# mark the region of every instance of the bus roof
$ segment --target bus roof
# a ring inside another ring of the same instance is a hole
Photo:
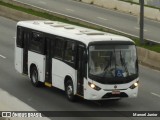
[[[126,37],[113,34],[108,33],[95,30],[82,27],[70,24],[64,23],[58,21],[54,21],[38,20],[32,20],[30,21],[21,21],[17,23],[17,26],[21,26],[35,30],[51,34],[64,37],[75,40],[80,41],[87,45],[91,42],[106,41],[120,41],[118,42],[125,41],[129,41],[135,43],[132,40]]]

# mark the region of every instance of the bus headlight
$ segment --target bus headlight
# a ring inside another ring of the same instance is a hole
[[[137,81],[129,87],[131,88],[129,89],[133,89],[137,87],[138,87],[138,85],[139,81]]]
[[[101,88],[92,83],[88,82],[88,85],[93,89],[97,90],[97,91],[101,90]]]

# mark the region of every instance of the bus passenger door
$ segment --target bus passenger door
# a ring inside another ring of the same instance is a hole
[[[49,86],[48,85],[51,87],[52,83],[52,57],[51,52],[52,54],[51,47],[51,40],[48,38],[46,38],[45,45],[45,50],[46,60],[45,75],[45,85]]]
[[[83,97],[84,95],[84,85],[83,87],[84,83],[85,71],[85,58],[84,60],[85,47],[80,45],[78,47],[78,53],[77,68],[77,94]]]
[[[24,42],[23,47],[24,47],[23,50],[23,72],[24,74],[28,74],[28,45],[30,37],[29,38],[30,34],[26,31],[24,31],[23,38]]]

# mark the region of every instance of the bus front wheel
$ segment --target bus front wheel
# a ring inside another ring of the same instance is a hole
[[[30,72],[31,78],[31,82],[33,86],[38,87],[40,86],[40,82],[38,78],[38,71],[36,67],[34,65],[31,69],[31,74]]]
[[[67,80],[66,84],[65,85],[65,89],[66,95],[69,101],[75,101],[75,97],[74,93],[73,82],[71,80]]]

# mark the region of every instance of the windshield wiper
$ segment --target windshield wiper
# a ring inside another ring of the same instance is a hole
[[[120,52],[120,58],[121,62],[124,67],[126,72],[127,72],[127,76],[129,76],[129,72],[125,62],[125,60],[122,56],[121,49]]]
[[[106,65],[104,69],[104,71],[111,65],[112,53],[110,53],[111,55],[110,54],[110,59],[108,63]]]

